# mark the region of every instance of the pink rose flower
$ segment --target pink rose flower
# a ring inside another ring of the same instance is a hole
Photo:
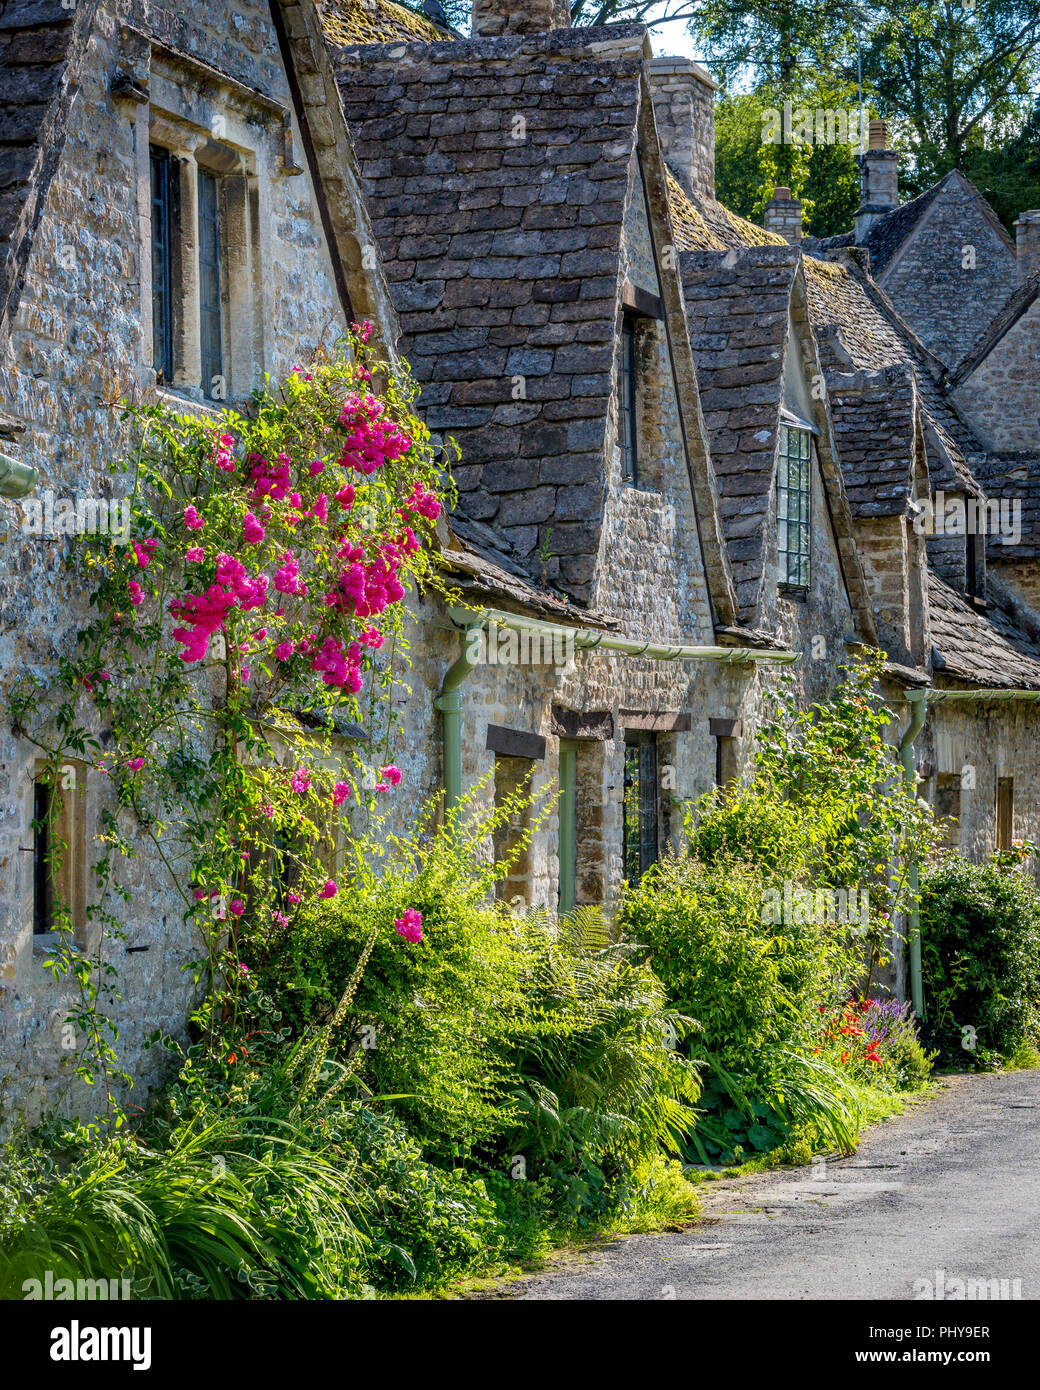
[[[395,919],[395,929],[400,936],[412,943],[418,943],[423,939],[422,928],[422,917],[420,912],[408,908],[400,919]]]

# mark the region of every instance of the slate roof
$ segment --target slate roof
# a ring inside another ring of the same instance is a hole
[[[333,57],[376,236],[403,332],[403,352],[422,387],[420,404],[430,429],[452,434],[463,454],[455,473],[462,517],[492,524],[502,546],[533,569],[549,521],[563,588],[581,595],[593,578],[605,486],[603,457],[613,361],[623,211],[635,142],[644,28],[622,25],[533,35],[445,42],[354,46],[334,50]],[[519,113],[526,122],[525,138],[517,139],[513,122]]]
[[[16,313],[32,242],[69,128],[79,61],[84,51],[98,0],[87,0],[66,9],[59,0],[5,0],[0,6],[0,341],[6,336]]]
[[[904,514],[913,493],[913,467],[920,421],[914,375],[908,364],[898,364],[873,371],[831,375],[828,384],[828,397],[849,505],[854,516],[864,518]]]
[[[719,495],[719,510],[727,545],[740,613],[747,618],[757,607],[762,580],[766,523],[770,508],[791,292],[799,261],[798,250],[783,243],[725,251],[683,251],[680,256],[680,268],[705,420]]]
[[[1040,293],[1040,274],[1034,274],[1026,279],[1014,292],[992,322],[981,341],[964,360],[946,382],[947,390],[952,391],[971,375],[1010,330],[1031,307]]]
[[[901,319],[894,307],[858,261],[856,253],[845,252],[837,262],[804,257],[811,317],[818,336],[826,374],[857,369],[875,370],[881,367],[903,364],[913,368],[927,424],[926,438],[931,487],[935,490],[979,492],[970,464],[984,456],[982,446],[946,399],[935,377],[942,368]]]
[[[438,563],[447,583],[463,597],[477,603],[491,602],[512,611],[520,610],[542,618],[571,625],[612,630],[621,626],[618,620],[574,604],[565,597],[534,585],[527,574],[499,549],[495,533],[479,523],[468,523],[457,517],[450,518],[450,543],[442,549]]]
[[[668,189],[670,208],[679,250],[697,250],[737,248],[760,245],[787,245],[785,239],[776,233],[764,229],[736,214],[716,200],[700,199],[695,203],[671,173],[668,173]]]
[[[979,613],[933,573],[929,573],[929,624],[933,645],[933,669],[943,676],[983,687],[1040,689],[1040,645],[1025,634],[1012,617],[996,604],[990,603],[985,614]]]
[[[1013,544],[1002,535],[987,534],[987,559],[992,562],[1040,559],[1040,458],[1021,455],[990,455],[980,470],[980,477],[991,504],[1018,502],[1021,533],[1019,543]]]
[[[958,170],[954,169],[920,195],[877,219],[871,226],[862,244],[869,253],[871,274],[880,279],[899,250],[920,222],[937,197],[953,184],[960,183],[979,203],[983,213],[1011,249],[1013,244],[991,206],[975,186]],[[854,233],[848,232],[837,236],[819,239],[815,244],[821,251],[825,252],[854,244]]]

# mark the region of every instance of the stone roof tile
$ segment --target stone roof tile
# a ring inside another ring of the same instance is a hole
[[[340,47],[332,56],[403,338],[402,350],[422,388],[420,408],[438,407],[430,427],[450,430],[463,452],[458,476],[460,516],[494,527],[500,545],[531,571],[545,523],[555,515],[552,539],[562,585],[583,598],[588,590],[588,558],[597,548],[620,263],[621,227],[637,130],[643,27],[621,25],[484,39]],[[407,127],[387,120],[370,95],[392,77],[395,111],[413,113]],[[519,80],[521,93],[498,101],[491,93]],[[464,324],[440,317],[462,307],[469,311]],[[482,225],[475,202],[495,211]],[[445,91],[451,94],[442,117],[439,104]]]

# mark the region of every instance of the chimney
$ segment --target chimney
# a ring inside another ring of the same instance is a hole
[[[695,199],[715,200],[714,96],[718,85],[705,68],[693,60],[677,57],[661,57],[650,60],[648,67],[655,118],[665,161],[686,192]]]
[[[1020,282],[1040,272],[1040,210],[1023,211],[1015,221],[1017,274]]]
[[[897,154],[886,147],[886,121],[873,119],[869,123],[868,148],[860,157],[861,204],[855,215],[855,244],[861,245],[873,224],[882,216],[899,206]]]
[[[763,225],[765,229],[780,235],[790,244],[795,244],[801,240],[803,232],[802,217],[802,205],[799,200],[792,198],[789,187],[774,187],[773,197],[765,206],[763,217]]]
[[[517,3],[506,0],[473,0],[471,28],[471,37],[490,38],[511,34],[532,34],[570,27],[570,8],[567,0],[521,0]]]

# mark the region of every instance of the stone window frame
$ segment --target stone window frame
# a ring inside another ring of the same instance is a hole
[[[173,379],[159,385],[160,393],[210,407],[247,399],[267,367],[264,330],[265,296],[261,266],[262,203],[266,197],[259,171],[271,172],[274,167],[264,153],[266,145],[284,146],[288,110],[260,93],[216,77],[209,69],[155,49],[150,58],[149,99],[136,107],[135,140],[137,166],[141,311],[140,360],[149,374],[155,371],[152,325],[152,241],[151,148],[166,150],[171,160],[171,198],[180,225],[172,263]],[[201,272],[199,253],[199,185],[202,172],[217,178],[220,199],[222,372],[217,383],[202,381]]]
[[[33,855],[30,873],[29,916],[34,950],[48,951],[61,946],[62,933],[51,924],[55,901],[60,901],[67,910],[71,922],[73,943],[78,950],[87,949],[87,885],[90,866],[88,826],[92,809],[88,804],[87,767],[77,759],[66,759],[58,769],[59,786],[54,789],[46,779],[50,769],[45,759],[35,758],[31,763],[28,794],[28,813],[25,820],[32,843],[25,848]],[[64,845],[60,867],[48,866],[40,857],[47,852],[46,840],[51,830]],[[61,803],[50,827],[46,829],[37,822],[46,809],[43,803],[48,796],[59,796]],[[39,899],[41,888],[48,901],[41,905]],[[38,915],[42,905],[42,923]]]

